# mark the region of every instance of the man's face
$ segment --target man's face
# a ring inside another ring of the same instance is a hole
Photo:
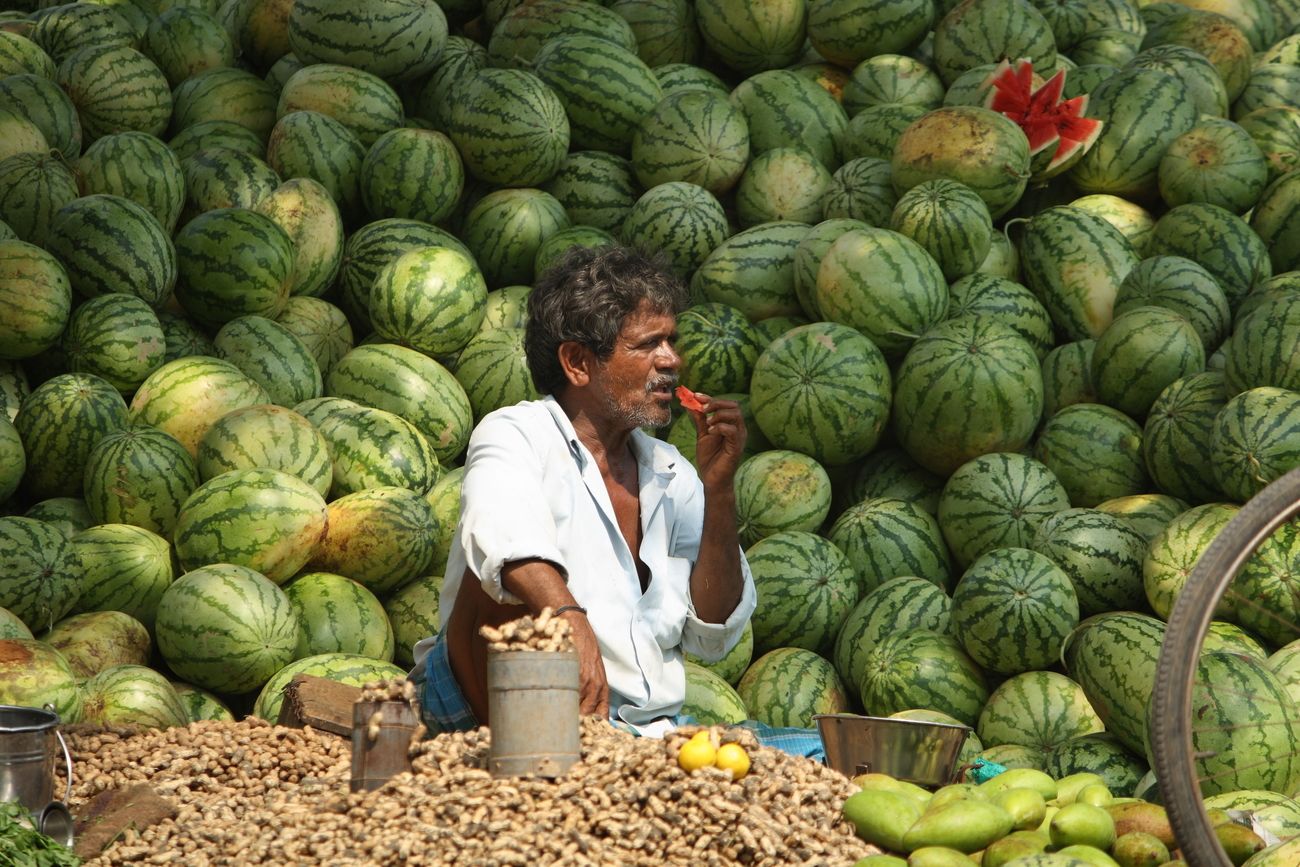
[[[645,301],[625,319],[610,357],[598,362],[592,382],[602,396],[610,419],[628,427],[660,427],[670,422],[672,399],[681,360],[674,349],[677,333],[675,317],[671,313],[653,311]]]

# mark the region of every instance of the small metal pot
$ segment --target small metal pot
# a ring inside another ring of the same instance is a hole
[[[926,787],[942,786],[953,780],[957,759],[971,729],[966,726],[905,719],[883,718],[850,714],[828,714],[814,716],[826,753],[826,765],[850,777],[869,772],[882,773]]]

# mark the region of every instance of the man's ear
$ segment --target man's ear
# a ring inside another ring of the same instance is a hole
[[[575,341],[567,341],[560,344],[557,350],[558,359],[566,378],[571,386],[582,387],[589,383],[595,358],[588,348]]]

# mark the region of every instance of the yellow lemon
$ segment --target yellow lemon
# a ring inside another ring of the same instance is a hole
[[[679,752],[678,761],[680,767],[688,772],[714,764],[717,756],[717,751],[707,739],[692,739],[682,746]]]
[[[722,745],[717,751],[716,760],[717,767],[730,772],[732,780],[739,780],[747,774],[750,768],[750,760],[744,748],[734,742]]]

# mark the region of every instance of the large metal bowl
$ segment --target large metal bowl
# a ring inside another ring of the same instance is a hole
[[[882,773],[926,787],[938,787],[953,781],[957,759],[971,729],[966,726],[915,720],[864,716],[849,714],[828,714],[814,716],[826,753],[826,765],[850,777],[869,772]]]

